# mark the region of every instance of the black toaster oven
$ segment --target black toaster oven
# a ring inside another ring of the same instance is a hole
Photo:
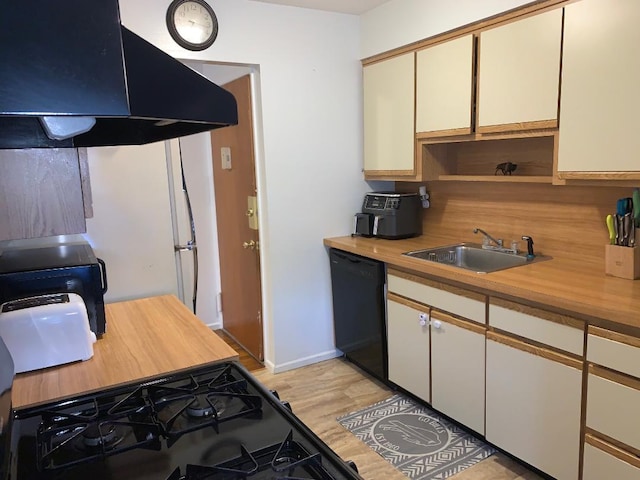
[[[13,300],[51,293],[75,293],[81,296],[85,304],[91,330],[98,336],[106,332],[106,323],[104,305],[104,295],[107,290],[106,263],[96,257],[89,243],[75,243],[31,248],[13,248],[4,250],[0,255],[0,304]]]

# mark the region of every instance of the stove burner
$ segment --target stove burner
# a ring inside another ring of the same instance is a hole
[[[186,409],[186,413],[189,417],[198,418],[209,417],[213,415],[215,411],[214,407],[211,405],[204,405],[199,401],[201,400],[197,398],[192,401]]]
[[[104,424],[100,425],[95,423],[88,426],[82,433],[82,446],[92,449],[103,447],[106,450],[111,450],[122,441],[123,437],[117,433],[116,427],[112,424]]]

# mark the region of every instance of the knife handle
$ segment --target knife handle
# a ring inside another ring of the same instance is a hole
[[[607,215],[606,220],[606,225],[608,230],[610,243],[612,245],[616,244],[617,230],[614,225],[614,219],[612,215]]]
[[[635,227],[640,227],[640,188],[635,188],[632,195],[633,211],[633,215],[634,219]]]

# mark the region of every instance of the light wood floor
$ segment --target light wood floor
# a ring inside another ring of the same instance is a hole
[[[265,369],[255,370],[251,372],[268,388],[277,390],[281,398],[290,402],[295,414],[305,423],[341,457],[355,462],[362,477],[367,480],[402,480],[407,478],[336,422],[336,418],[343,415],[360,409],[387,398],[394,392],[380,383],[361,373],[359,369],[343,359],[333,359],[328,361],[274,375]],[[498,453],[449,479],[453,480],[537,480],[542,479],[505,455]]]

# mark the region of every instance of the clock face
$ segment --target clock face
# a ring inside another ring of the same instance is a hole
[[[218,25],[216,16],[209,4],[204,0],[174,0],[169,7],[167,13],[167,25],[170,33],[176,42],[185,48],[193,50],[202,50],[209,47],[214,41],[218,32]]]

